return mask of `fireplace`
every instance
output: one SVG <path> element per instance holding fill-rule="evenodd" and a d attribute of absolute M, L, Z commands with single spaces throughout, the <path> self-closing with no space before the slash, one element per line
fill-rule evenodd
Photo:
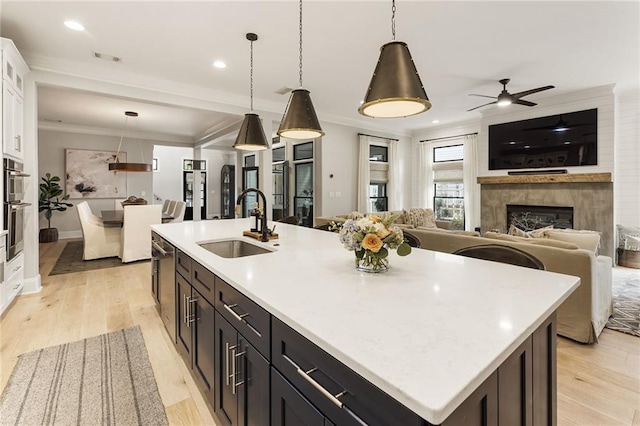
<path fill-rule="evenodd" d="M 552 206 L 524 205 L 506 204 L 507 214 L 506 229 L 509 230 L 511 224 L 525 231 L 527 231 L 552 226 L 555 228 L 569 229 L 573 229 L 573 207 Z"/>

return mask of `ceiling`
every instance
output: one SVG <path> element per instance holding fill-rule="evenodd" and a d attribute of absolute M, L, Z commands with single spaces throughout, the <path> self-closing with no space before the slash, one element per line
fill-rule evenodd
<path fill-rule="evenodd" d="M 391 40 L 391 1 L 341 1 L 305 0 L 303 7 L 304 87 L 309 89 L 320 120 L 394 132 L 405 132 L 479 118 L 491 106 L 470 112 L 466 110 L 487 102 L 482 98 L 468 96 L 473 93 L 497 96 L 501 89 L 497 80 L 510 77 L 509 92 L 514 93 L 545 85 L 557 87 L 525 98 L 544 106 L 545 99 L 584 89 L 615 83 L 620 91 L 640 87 L 640 2 L 580 1 L 555 2 L 495 1 L 396 1 L 396 39 L 407 42 L 433 108 L 426 113 L 402 119 L 369 119 L 356 112 L 375 67 L 381 44 Z M 0 29 L 3 37 L 12 38 L 32 69 L 50 70 L 157 89 L 176 88 L 216 102 L 216 108 L 195 109 L 49 87 L 39 89 L 39 118 L 78 126 L 122 128 L 124 109 L 137 109 L 142 130 L 169 135 L 177 140 L 197 141 L 213 129 L 222 128 L 240 120 L 249 103 L 249 44 L 244 33 L 256 32 L 260 39 L 254 43 L 254 92 L 256 111 L 281 117 L 289 95 L 276 93 L 280 88 L 298 88 L 298 1 L 214 1 L 132 2 L 124 1 L 42 2 L 2 0 Z M 62 24 L 67 19 L 80 20 L 87 30 L 74 33 Z M 122 58 L 120 64 L 94 58 L 93 51 Z M 229 65 L 223 71 L 210 66 L 215 59 L 222 59 Z M 529 108 L 514 104 L 508 108 Z"/>

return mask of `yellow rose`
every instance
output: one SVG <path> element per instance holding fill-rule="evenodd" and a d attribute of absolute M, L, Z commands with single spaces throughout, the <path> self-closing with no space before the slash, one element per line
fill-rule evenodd
<path fill-rule="evenodd" d="M 377 230 L 377 236 L 383 239 L 390 235 L 391 233 L 391 231 L 387 228 L 383 226 Z"/>
<path fill-rule="evenodd" d="M 379 216 L 375 215 L 368 215 L 368 217 L 373 223 L 377 223 L 381 222 L 382 219 Z"/>
<path fill-rule="evenodd" d="M 373 252 L 377 253 L 382 247 L 383 243 L 379 236 L 375 234 L 366 234 L 362 242 L 362 247 Z"/>

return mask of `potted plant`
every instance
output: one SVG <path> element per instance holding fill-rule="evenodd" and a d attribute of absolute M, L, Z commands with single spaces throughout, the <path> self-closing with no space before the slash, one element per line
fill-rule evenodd
<path fill-rule="evenodd" d="M 45 177 L 41 178 L 43 182 L 39 186 L 40 191 L 39 200 L 39 212 L 43 212 L 48 223 L 48 227 L 40 230 L 39 235 L 39 240 L 41 243 L 50 242 L 54 242 L 58 240 L 58 229 L 51 227 L 51 219 L 53 211 L 66 211 L 68 207 L 72 207 L 74 205 L 65 201 L 69 199 L 68 194 L 61 198 L 63 191 L 59 184 L 60 179 L 57 175 L 52 177 L 50 173 L 46 173 Z"/>

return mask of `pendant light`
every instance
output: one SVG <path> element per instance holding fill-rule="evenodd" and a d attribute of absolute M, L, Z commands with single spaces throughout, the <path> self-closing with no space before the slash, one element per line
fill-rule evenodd
<path fill-rule="evenodd" d="M 251 151 L 263 150 L 269 148 L 269 144 L 265 135 L 259 116 L 253 112 L 253 42 L 257 40 L 258 36 L 253 33 L 247 33 L 246 37 L 250 42 L 250 112 L 246 114 L 233 147 L 237 149 Z"/>
<path fill-rule="evenodd" d="M 380 55 L 363 103 L 358 109 L 359 113 L 366 116 L 377 118 L 394 118 L 415 115 L 431 109 L 431 103 L 428 98 L 406 43 L 395 40 L 395 0 L 392 0 L 392 41 L 385 44 L 381 47 Z"/>
<path fill-rule="evenodd" d="M 282 137 L 297 139 L 311 139 L 320 137 L 324 135 L 313 106 L 309 91 L 303 88 L 302 42 L 302 0 L 299 3 L 299 82 L 300 88 L 293 90 L 292 92 L 277 134 Z"/>
<path fill-rule="evenodd" d="M 117 152 L 114 163 L 109 163 L 109 171 L 134 172 L 152 172 L 152 165 L 144 163 L 144 157 L 140 145 L 140 152 L 143 163 L 120 162 L 119 157 L 126 130 L 129 117 L 138 117 L 138 113 L 131 111 L 125 111 L 125 122 Z M 139 145 L 141 143 L 138 141 Z"/>

